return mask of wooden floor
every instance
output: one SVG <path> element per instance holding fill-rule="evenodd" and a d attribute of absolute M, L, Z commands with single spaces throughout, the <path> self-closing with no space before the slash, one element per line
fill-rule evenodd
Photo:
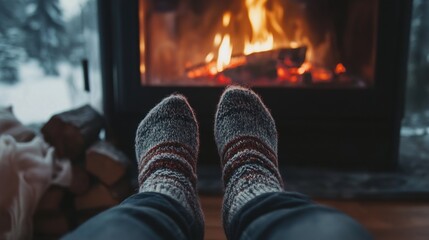
<path fill-rule="evenodd" d="M 374 235 L 376 240 L 429 240 L 429 202 L 425 203 L 417 202 L 397 202 L 375 201 L 333 201 L 319 200 L 320 203 L 337 208 L 348 214 L 357 220 L 362 224 Z M 206 220 L 205 239 L 210 240 L 218 240 L 225 239 L 224 233 L 222 227 L 220 214 L 222 199 L 221 197 L 215 197 L 201 196 L 202 205 Z"/>

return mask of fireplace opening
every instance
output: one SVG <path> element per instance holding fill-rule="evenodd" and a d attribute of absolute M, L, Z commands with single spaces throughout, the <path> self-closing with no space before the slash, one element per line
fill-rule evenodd
<path fill-rule="evenodd" d="M 323 1 L 305 0 L 214 0 L 199 1 L 189 0 L 183 1 L 173 0 L 151 1 L 139 0 L 140 57 L 141 85 L 146 86 L 222 86 L 230 84 L 263 87 L 299 87 L 356 88 L 368 88 L 374 85 L 378 1 L 368 0 Z"/>

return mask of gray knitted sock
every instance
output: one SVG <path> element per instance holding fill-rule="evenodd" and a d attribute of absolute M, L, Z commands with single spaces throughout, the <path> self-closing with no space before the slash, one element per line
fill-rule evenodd
<path fill-rule="evenodd" d="M 180 95 L 171 95 L 163 100 L 149 112 L 139 125 L 137 130 L 135 144 L 136 154 L 138 161 L 138 170 L 139 192 L 158 192 L 169 196 L 180 202 L 194 218 L 196 223 L 204 227 L 204 222 L 202 213 L 196 190 L 196 168 L 199 145 L 198 126 L 195 116 L 189 104 L 184 96 Z"/>
<path fill-rule="evenodd" d="M 278 169 L 277 152 L 277 133 L 274 120 L 268 110 L 264 105 L 259 97 L 252 90 L 234 86 L 226 89 L 221 98 L 218 107 L 215 119 L 215 126 L 214 133 L 223 168 L 223 178 L 225 190 L 223 209 L 223 223 L 227 229 L 233 217 L 243 205 L 244 205 L 250 200 L 264 193 L 283 191 L 283 183 Z"/>

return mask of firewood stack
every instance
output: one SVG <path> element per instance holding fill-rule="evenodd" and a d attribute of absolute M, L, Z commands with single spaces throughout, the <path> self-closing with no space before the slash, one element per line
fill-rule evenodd
<path fill-rule="evenodd" d="M 34 217 L 34 239 L 56 239 L 68 232 L 98 213 L 118 204 L 124 199 L 133 193 L 134 188 L 130 176 L 131 163 L 127 156 L 110 143 L 99 139 L 99 135 L 104 125 L 104 119 L 90 106 L 86 105 L 80 108 L 54 115 L 41 129 L 45 139 L 48 143 L 55 147 L 57 157 L 70 159 L 72 163 L 72 182 L 70 187 L 64 188 L 54 186 L 49 188 L 40 201 Z"/>

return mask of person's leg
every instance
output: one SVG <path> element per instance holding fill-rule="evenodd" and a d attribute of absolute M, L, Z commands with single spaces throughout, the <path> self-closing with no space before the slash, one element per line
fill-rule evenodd
<path fill-rule="evenodd" d="M 284 192 L 281 177 L 278 169 L 277 150 L 277 132 L 273 118 L 259 97 L 251 90 L 238 87 L 230 87 L 223 93 L 216 112 L 214 133 L 223 168 L 223 177 L 225 192 L 223 210 L 223 221 L 226 234 L 229 239 L 323 239 L 371 239 L 370 235 L 356 222 L 338 211 L 315 204 L 302 195 Z"/>
<path fill-rule="evenodd" d="M 267 193 L 254 198 L 244 205 L 234 216 L 227 230 L 229 239 L 289 239 L 310 240 L 314 239 L 323 240 L 367 240 L 372 239 L 371 235 L 358 223 L 353 219 L 337 210 L 320 205 L 314 203 L 306 197 L 297 193 L 278 192 L 276 193 Z"/>
<path fill-rule="evenodd" d="M 65 239 L 158 239 L 203 239 L 204 221 L 196 190 L 196 167 L 199 144 L 198 133 L 198 126 L 193 111 L 184 97 L 179 95 L 174 95 L 165 99 L 149 112 L 139 125 L 136 135 L 136 151 L 139 173 L 139 193 L 127 199 L 120 205 L 98 215 L 85 223 L 73 232 L 65 237 Z"/>

